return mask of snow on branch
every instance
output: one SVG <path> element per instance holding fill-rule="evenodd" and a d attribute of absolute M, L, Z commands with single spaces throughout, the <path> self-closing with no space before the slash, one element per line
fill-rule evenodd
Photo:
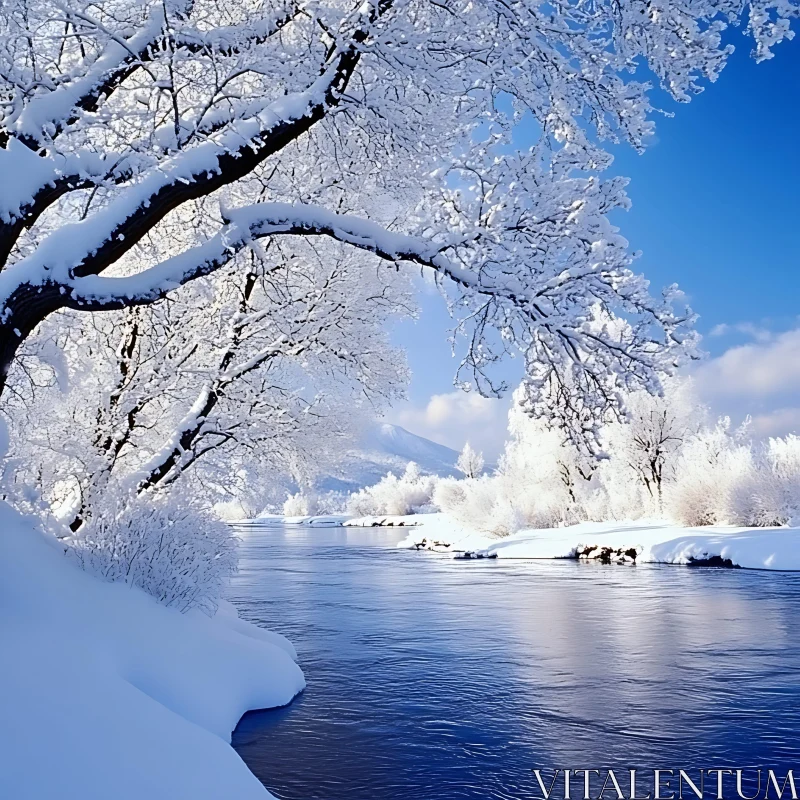
<path fill-rule="evenodd" d="M 170 211 L 189 200 L 202 197 L 248 174 L 262 161 L 305 133 L 331 107 L 336 106 L 360 58 L 360 46 L 366 41 L 371 24 L 392 5 L 385 0 L 374 9 L 358 12 L 359 24 L 341 46 L 330 50 L 317 78 L 305 88 L 268 102 L 235 103 L 232 111 L 217 114 L 211 119 L 199 120 L 196 128 L 204 134 L 199 145 L 160 161 L 136 183 L 126 187 L 108 207 L 77 224 L 55 232 L 42 243 L 36 256 L 15 265 L 15 273 L 28 274 L 23 279 L 11 278 L 9 288 L 0 290 L 0 301 L 9 298 L 16 282 L 34 284 L 47 273 L 64 268 L 90 274 L 102 271 L 129 250 Z M 9 140 L 24 142 L 34 151 L 40 142 L 33 133 L 47 131 L 52 137 L 73 121 L 72 112 L 82 104 L 93 109 L 99 95 L 108 92 L 147 59 L 143 58 L 163 20 L 156 12 L 151 22 L 127 42 L 116 36 L 82 79 L 63 85 L 25 105 L 13 125 L 4 122 L 5 136 L 0 142 L 0 166 L 8 166 L 11 178 L 22 172 L 22 181 L 10 180 L 0 195 L 0 219 L 8 224 L 24 216 L 34 219 L 64 191 L 82 187 L 85 174 L 67 168 L 57 156 L 44 157 L 31 171 L 12 167 Z M 238 26 L 206 34 L 186 35 L 186 50 L 190 51 L 223 44 L 222 51 L 232 48 L 231 40 L 242 35 L 244 28 Z M 257 23 L 250 31 L 254 42 L 262 41 L 295 17 L 294 11 L 268 23 Z M 94 168 L 94 175 L 120 181 L 137 173 L 121 157 L 111 173 Z M 48 191 L 58 183 L 61 191 Z M 12 234 L 19 234 L 18 224 Z M 4 233 L 0 225 L 0 242 Z"/>
<path fill-rule="evenodd" d="M 155 60 L 158 54 L 184 50 L 188 53 L 206 52 L 229 55 L 254 44 L 262 43 L 291 21 L 298 14 L 297 9 L 281 12 L 270 18 L 258 19 L 249 24 L 224 26 L 206 32 L 184 25 L 172 34 L 163 6 L 156 4 L 151 7 L 144 23 L 128 38 L 115 33 L 86 13 L 63 6 L 64 23 L 77 29 L 86 29 L 106 35 L 108 42 L 98 57 L 87 57 L 51 90 L 38 92 L 23 106 L 17 115 L 11 115 L 4 121 L 5 137 L 15 138 L 35 151 L 58 136 L 67 126 L 77 121 L 79 111 L 93 111 L 138 69 L 147 69 L 147 63 Z"/>
<path fill-rule="evenodd" d="M 204 243 L 134 275 L 123 277 L 92 276 L 68 278 L 63 284 L 71 306 L 85 310 L 120 308 L 128 305 L 147 303 L 164 296 L 173 289 L 201 276 L 208 275 L 227 263 L 254 239 L 280 235 L 325 236 L 367 251 L 393 262 L 408 261 L 437 270 L 445 276 L 469 288 L 479 289 L 477 277 L 457 263 L 451 263 L 443 253 L 459 240 L 441 244 L 421 238 L 388 231 L 376 223 L 350 215 L 343 215 L 308 204 L 265 203 L 224 211 L 228 222 L 218 234 Z"/>
<path fill-rule="evenodd" d="M 188 282 L 218 270 L 260 239 L 325 237 L 373 254 L 391 265 L 412 264 L 433 275 L 449 302 L 465 351 L 458 380 L 492 396 L 503 390 L 491 368 L 509 352 L 523 353 L 526 369 L 525 398 L 533 414 L 550 414 L 571 431 L 594 436 L 599 420 L 619 412 L 627 389 L 659 390 L 659 376 L 693 353 L 692 317 L 673 286 L 659 298 L 631 268 L 634 256 L 608 216 L 628 205 L 624 180 L 600 177 L 612 162 L 602 143 L 623 142 L 642 150 L 655 129 L 644 67 L 674 99 L 683 103 L 717 79 L 732 49 L 724 41 L 725 28 L 746 18 L 758 59 L 769 58 L 776 43 L 793 35 L 789 24 L 800 12 L 799 0 L 673 0 L 668 9 L 635 0 L 580 0 L 555 6 L 535 0 L 383 0 L 323 5 L 277 0 L 243 6 L 219 0 L 6 0 L 0 6 L 0 391 L 22 344 L 50 314 L 65 308 L 110 309 L 152 302 Z M 514 129 L 525 116 L 532 116 L 537 140 L 530 152 L 519 152 Z"/>
<path fill-rule="evenodd" d="M 580 209 L 570 202 L 558 213 L 553 206 L 549 220 L 524 223 L 520 209 L 507 199 L 504 208 L 494 208 L 492 226 L 457 235 L 413 236 L 390 231 L 374 222 L 307 204 L 264 203 L 225 211 L 227 225 L 207 242 L 131 277 L 75 277 L 68 284 L 70 306 L 90 310 L 152 302 L 180 285 L 221 268 L 256 239 L 280 236 L 327 237 L 373 254 L 394 264 L 405 262 L 427 268 L 459 292 L 459 304 L 473 309 L 461 325 L 472 325 L 472 343 L 463 364 L 479 381 L 498 355 L 489 339 L 490 329 L 499 332 L 505 347 L 512 346 L 525 354 L 528 378 L 526 385 L 531 407 L 551 416 L 557 408 L 563 427 L 592 436 L 598 425 L 618 405 L 620 389 L 641 383 L 658 392 L 657 375 L 677 360 L 693 354 L 692 313 L 675 313 L 670 291 L 660 301 L 649 296 L 647 283 L 628 269 L 630 258 L 602 216 L 592 214 L 588 198 L 595 197 L 602 211 L 610 187 L 592 193 L 581 183 L 584 196 Z M 552 227 L 559 213 L 576 234 L 583 229 L 590 243 L 576 249 L 573 236 L 558 237 Z M 546 245 L 560 250 L 556 268 L 534 268 L 531 259 Z M 576 265 L 572 270 L 562 262 L 567 253 Z M 600 239 L 594 229 L 598 224 L 607 239 Z M 628 314 L 629 321 L 614 316 L 614 311 Z M 540 400 L 546 397 L 550 399 L 544 411 Z"/>

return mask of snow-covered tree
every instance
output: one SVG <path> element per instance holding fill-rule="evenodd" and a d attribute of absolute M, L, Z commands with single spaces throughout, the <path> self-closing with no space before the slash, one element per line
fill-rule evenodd
<path fill-rule="evenodd" d="M 639 391 L 626 398 L 626 417 L 606 427 L 604 438 L 610 457 L 605 473 L 613 469 L 622 469 L 626 477 L 620 476 L 621 483 L 626 479 L 629 468 L 646 489 L 656 511 L 660 511 L 665 481 L 675 478 L 679 455 L 683 444 L 691 435 L 698 432 L 706 420 L 706 410 L 692 392 L 691 382 L 685 379 L 671 379 L 665 383 L 663 395 L 654 395 Z"/>
<path fill-rule="evenodd" d="M 619 387 L 655 389 L 659 371 L 670 366 L 687 342 L 690 314 L 673 309 L 674 291 L 652 298 L 607 214 L 627 205 L 623 180 L 599 177 L 609 160 L 596 141 L 626 141 L 640 149 L 653 130 L 647 83 L 632 75 L 642 61 L 676 99 L 687 101 L 705 79 L 715 80 L 730 51 L 720 38 L 724 27 L 746 14 L 758 58 L 769 58 L 774 44 L 791 35 L 788 21 L 798 13 L 797 0 L 676 0 L 667 8 L 634 0 L 580 0 L 566 5 L 516 0 L 371 0 L 355 4 L 196 0 L 6 0 L 0 8 L 0 385 L 4 388 L 18 348 L 43 321 L 61 308 L 90 312 L 149 304 L 174 292 L 177 287 L 224 268 L 258 239 L 334 239 L 373 254 L 372 270 L 408 265 L 430 272 L 449 297 L 469 346 L 462 367 L 483 393 L 497 393 L 489 368 L 510 347 L 525 353 L 531 403 L 566 392 L 569 428 L 587 429 L 619 402 Z M 541 128 L 541 140 L 526 154 L 509 147 L 514 125 L 529 112 Z M 630 327 L 590 325 L 596 307 L 628 318 Z"/>
<path fill-rule="evenodd" d="M 15 407 L 13 416 L 21 433 L 31 414 L 43 420 L 38 427 L 16 441 L 21 483 L 37 485 L 75 531 L 90 517 L 92 507 L 109 491 L 130 495 L 162 490 L 180 480 L 186 469 L 193 468 L 193 495 L 229 500 L 237 483 L 260 481 L 253 473 L 260 465 L 269 473 L 289 473 L 298 483 L 334 459 L 341 441 L 351 434 L 360 417 L 371 414 L 405 387 L 405 365 L 399 353 L 389 346 L 384 322 L 409 309 L 407 294 L 399 277 L 378 283 L 362 270 L 358 257 L 345 260 L 328 251 L 326 259 L 307 247 L 304 259 L 282 255 L 279 245 L 261 259 L 251 258 L 247 270 L 187 286 L 167 303 L 129 309 L 99 318 L 75 315 L 47 322 L 53 336 L 72 335 L 61 350 L 66 354 L 59 381 L 32 390 L 30 401 Z"/>
<path fill-rule="evenodd" d="M 561 431 L 526 413 L 518 402 L 513 405 L 509 415 L 509 437 L 495 474 L 477 479 L 443 479 L 435 486 L 434 504 L 466 527 L 503 536 L 523 528 L 547 528 L 587 521 L 605 521 L 661 517 L 686 526 L 721 525 L 782 526 L 800 518 L 800 438 L 794 435 L 762 442 L 753 439 L 747 423 L 735 429 L 727 418 L 709 422 L 707 411 L 692 394 L 690 380 L 668 380 L 663 397 L 639 393 L 626 399 L 627 415 L 603 427 L 601 440 L 605 447 L 603 460 L 594 459 L 564 438 Z"/>
<path fill-rule="evenodd" d="M 507 535 L 523 527 L 544 528 L 580 521 L 594 514 L 604 515 L 606 504 L 595 499 L 595 494 L 602 491 L 595 476 L 597 462 L 570 442 L 561 431 L 528 414 L 518 400 L 524 389 L 517 389 L 509 416 L 509 436 L 495 474 L 491 476 L 468 476 L 463 480 L 441 480 L 434 494 L 434 504 L 465 526 L 500 535 Z"/>
<path fill-rule="evenodd" d="M 469 442 L 466 442 L 455 464 L 457 470 L 461 472 L 466 478 L 475 478 L 479 477 L 483 470 L 484 464 L 483 454 L 473 449 Z"/>

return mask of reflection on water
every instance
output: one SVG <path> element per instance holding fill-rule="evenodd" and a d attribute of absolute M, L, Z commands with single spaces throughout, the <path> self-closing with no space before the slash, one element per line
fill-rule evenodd
<path fill-rule="evenodd" d="M 487 561 L 459 562 L 444 556 L 393 549 L 402 533 L 384 529 L 250 529 L 243 540 L 241 569 L 231 593 L 243 616 L 291 637 L 309 686 L 287 709 L 247 714 L 234 732 L 233 745 L 257 777 L 282 800 L 494 799 L 523 800 L 542 796 L 531 768 L 731 767 L 800 768 L 800 577 L 796 574 L 647 566 L 628 567 L 568 562 Z"/>

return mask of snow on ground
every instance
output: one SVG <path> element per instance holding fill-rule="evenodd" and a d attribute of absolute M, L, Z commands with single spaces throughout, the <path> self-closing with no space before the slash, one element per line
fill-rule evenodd
<path fill-rule="evenodd" d="M 414 529 L 396 546 L 408 549 L 420 548 L 446 552 L 473 551 L 502 558 L 545 559 L 572 557 L 578 547 L 593 545 L 625 550 L 635 548 L 639 551 L 638 562 L 686 564 L 693 560 L 718 556 L 744 568 L 788 570 L 800 570 L 800 528 L 682 527 L 658 521 L 587 523 L 552 529 L 525 530 L 503 538 L 468 530 L 443 513 L 398 516 L 372 516 L 349 519 L 345 514 L 314 517 L 288 517 L 268 515 L 244 522 L 251 524 L 363 527 L 408 527 Z"/>
<path fill-rule="evenodd" d="M 288 640 L 239 620 L 229 603 L 211 620 L 198 612 L 184 615 L 160 605 L 138 589 L 102 582 L 77 569 L 64 555 L 56 541 L 37 531 L 34 523 L 0 503 L 0 730 L 0 797 L 27 800 L 76 797 L 82 800 L 207 800 L 264 800 L 271 797 L 230 746 L 230 733 L 245 710 L 286 705 L 306 685 Z"/>
<path fill-rule="evenodd" d="M 411 549 L 424 538 L 429 541 L 447 541 L 451 552 L 469 550 L 504 558 L 544 559 L 570 557 L 579 546 L 593 545 L 618 549 L 636 548 L 640 550 L 639 562 L 686 564 L 693 560 L 718 556 L 744 568 L 790 570 L 800 570 L 800 528 L 761 528 L 715 527 L 683 528 L 662 522 L 588 523 L 552 529 L 526 530 L 501 539 L 465 530 L 442 514 L 412 516 L 422 524 L 396 546 Z"/>

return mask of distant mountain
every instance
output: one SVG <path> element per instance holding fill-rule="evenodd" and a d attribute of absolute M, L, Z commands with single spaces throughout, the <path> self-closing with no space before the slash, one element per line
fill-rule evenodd
<path fill-rule="evenodd" d="M 344 455 L 341 467 L 335 473 L 318 481 L 317 485 L 320 490 L 352 491 L 377 482 L 389 472 L 401 475 L 410 461 L 415 462 L 423 473 L 450 476 L 459 474 L 454 465 L 459 455 L 457 451 L 412 433 L 397 425 L 382 423 L 368 430 L 359 444 Z"/>
<path fill-rule="evenodd" d="M 400 426 L 383 423 L 371 431 L 367 441 L 373 451 L 408 461 L 414 461 L 426 472 L 441 474 L 451 474 L 455 472 L 455 464 L 459 456 L 458 452 L 448 447 L 412 433 Z"/>

